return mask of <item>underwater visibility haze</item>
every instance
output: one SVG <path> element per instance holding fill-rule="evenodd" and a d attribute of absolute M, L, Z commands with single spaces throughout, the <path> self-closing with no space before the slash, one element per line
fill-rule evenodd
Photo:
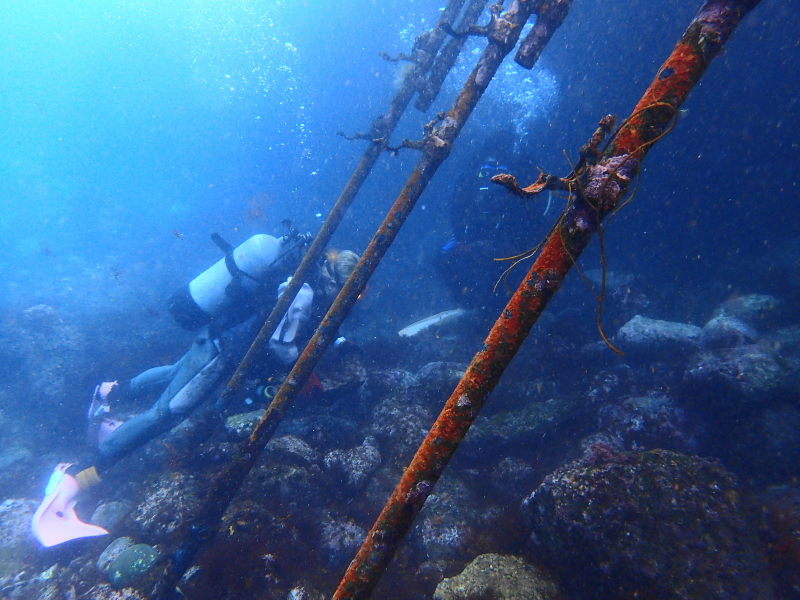
<path fill-rule="evenodd" d="M 295 265 L 282 253 L 260 284 L 258 312 L 242 289 L 251 284 L 237 249 L 225 263 L 225 241 L 234 249 L 260 233 L 302 253 L 322 226 L 368 145 L 363 137 L 407 81 L 415 39 L 435 26 L 446 4 L 429 0 L 344 1 L 200 0 L 62 2 L 30 0 L 0 7 L 0 598 L 146 598 L 201 510 L 211 483 L 254 428 L 354 265 L 345 249 L 361 256 L 421 156 L 417 148 L 390 150 L 437 128 L 488 42 L 470 35 L 435 101 L 425 113 L 409 105 L 308 283 L 307 306 L 297 300 L 238 396 L 225 406 L 216 401 Z M 800 188 L 797 159 L 800 136 L 800 15 L 796 1 L 762 0 L 741 22 L 648 155 L 621 209 L 609 218 L 532 330 L 405 537 L 372 597 L 389 599 L 634 598 L 800 599 Z M 572 199 L 558 190 L 520 201 L 490 179 L 505 172 L 527 186 L 543 172 L 567 178 L 604 115 L 623 124 L 702 5 L 701 0 L 559 0 L 570 9 L 531 71 L 507 57 L 350 314 L 230 505 L 178 584 L 185 599 L 329 599 L 411 459 L 533 260 L 524 260 L 503 277 L 511 258 L 538 247 Z M 97 466 L 101 481 L 75 493 L 77 518 L 109 533 L 45 546 L 35 524 L 48 480 L 57 464 Z M 206 310 L 197 278 L 218 261 L 226 282 L 216 289 L 230 313 L 190 328 L 175 323 L 176 294 L 187 289 L 194 309 Z M 159 425 L 110 459 L 103 443 L 131 430 L 135 418 L 158 413 Z M 202 347 L 213 353 L 188 376 L 175 375 Z M 144 378 L 163 387 L 140 392 L 138 374 L 167 365 L 178 366 Z M 197 406 L 178 406 L 189 388 L 197 393 Z M 98 387 L 117 380 L 124 393 Z M 488 4 L 477 23 L 490 23 Z"/>

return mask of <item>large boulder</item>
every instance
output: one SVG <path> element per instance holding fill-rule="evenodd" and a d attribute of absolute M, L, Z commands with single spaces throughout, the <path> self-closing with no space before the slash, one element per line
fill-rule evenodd
<path fill-rule="evenodd" d="M 623 326 L 614 338 L 615 342 L 626 355 L 627 359 L 645 361 L 654 359 L 679 361 L 686 358 L 700 347 L 702 336 L 702 329 L 693 325 L 653 319 L 637 315 Z"/>
<path fill-rule="evenodd" d="M 750 294 L 729 299 L 716 308 L 712 316 L 712 320 L 719 317 L 732 318 L 744 323 L 758 330 L 763 330 L 774 326 L 784 314 L 782 301 L 774 296 L 762 294 Z"/>
<path fill-rule="evenodd" d="M 459 465 L 468 461 L 473 466 L 495 460 L 498 455 L 513 453 L 522 458 L 536 458 L 537 463 L 551 469 L 556 466 L 545 458 L 560 460 L 559 456 L 567 452 L 571 439 L 587 433 L 588 419 L 584 418 L 584 412 L 587 408 L 572 398 L 551 398 L 543 401 L 531 402 L 513 410 L 505 410 L 487 416 L 479 415 L 460 447 L 455 459 Z M 552 435 L 557 429 L 559 436 Z"/>
<path fill-rule="evenodd" d="M 485 554 L 477 557 L 457 576 L 445 579 L 436 588 L 433 600 L 556 600 L 562 597 L 556 583 L 540 568 L 527 564 L 522 558 L 495 554 Z"/>
<path fill-rule="evenodd" d="M 706 348 L 726 348 L 740 346 L 750 344 L 757 342 L 760 336 L 757 331 L 742 321 L 736 318 L 727 316 L 715 316 L 703 326 L 702 345 Z"/>
<path fill-rule="evenodd" d="M 608 445 L 594 444 L 584 459 L 568 465 L 551 474 L 523 503 L 523 509 L 532 527 L 531 540 L 537 556 L 565 573 L 562 582 L 574 599 L 653 597 L 661 600 L 716 599 L 767 600 L 773 598 L 772 585 L 766 574 L 765 556 L 740 496 L 735 478 L 715 461 L 658 450 L 642 453 L 615 453 Z"/>
<path fill-rule="evenodd" d="M 759 344 L 752 344 L 744 346 L 702 352 L 693 358 L 684 374 L 683 380 L 685 393 L 703 407 L 723 408 L 728 411 L 741 409 L 765 403 L 787 384 L 793 367 L 772 348 Z"/>
<path fill-rule="evenodd" d="M 164 474 L 149 490 L 145 497 L 134 509 L 131 514 L 131 519 L 137 530 L 144 538 L 150 540 L 165 541 L 169 540 L 180 531 L 181 525 L 196 513 L 200 505 L 200 496 L 201 492 L 199 484 L 193 476 L 176 472 Z"/>
<path fill-rule="evenodd" d="M 363 487 L 376 470 L 381 466 L 381 456 L 374 438 L 368 437 L 361 445 L 345 451 L 335 450 L 325 456 L 324 461 L 325 468 L 335 482 L 352 490 Z"/>
<path fill-rule="evenodd" d="M 656 393 L 645 396 L 629 397 L 605 404 L 599 409 L 599 418 L 600 430 L 610 435 L 621 448 L 638 451 L 658 448 L 684 452 L 695 450 L 697 443 L 693 434 L 693 427 L 689 424 L 683 411 L 675 406 L 674 400 L 664 395 Z"/>

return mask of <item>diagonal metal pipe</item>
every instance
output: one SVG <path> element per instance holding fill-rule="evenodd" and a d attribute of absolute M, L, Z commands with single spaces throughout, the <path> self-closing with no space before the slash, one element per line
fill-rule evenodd
<path fill-rule="evenodd" d="M 483 11 L 487 0 L 472 0 L 465 9 L 458 26 L 458 34 L 450 39 L 444 46 L 437 57 L 431 69 L 425 85 L 421 87 L 419 94 L 415 103 L 415 107 L 422 112 L 426 112 L 437 96 L 447 76 L 458 58 L 468 37 L 468 33 Z"/>
<path fill-rule="evenodd" d="M 449 0 L 434 29 L 423 34 L 417 39 L 412 50 L 411 59 L 414 66 L 405 76 L 400 88 L 391 100 L 389 110 L 374 120 L 367 137 L 371 140 L 363 155 L 293 276 L 288 286 L 273 308 L 245 356 L 230 379 L 222 396 L 222 404 L 225 405 L 251 375 L 264 351 L 271 336 L 305 281 L 311 277 L 321 256 L 381 153 L 385 149 L 390 137 L 417 91 L 417 84 L 430 70 L 446 36 L 445 29 L 455 21 L 466 0 Z"/>
<path fill-rule="evenodd" d="M 681 104 L 741 20 L 761 0 L 710 0 L 705 3 L 636 107 L 607 148 L 577 174 L 581 181 L 573 183 L 580 194 L 547 237 L 535 262 L 490 331 L 481 350 L 475 356 L 412 460 L 348 569 L 332 600 L 366 600 L 461 442 L 475 420 L 489 393 L 496 385 L 530 331 L 605 217 L 618 208 L 633 177 L 638 174 L 642 160 L 655 142 L 668 132 Z M 521 196 L 548 190 L 546 181 L 522 191 L 512 179 L 494 177 Z M 614 118 L 605 118 L 593 139 L 595 148 L 604 129 Z M 549 39 L 550 35 L 539 35 L 540 39 Z"/>

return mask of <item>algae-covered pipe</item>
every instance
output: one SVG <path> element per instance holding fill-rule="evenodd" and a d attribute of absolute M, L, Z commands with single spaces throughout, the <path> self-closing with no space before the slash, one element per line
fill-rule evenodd
<path fill-rule="evenodd" d="M 385 568 L 484 404 L 488 393 L 493 389 L 562 281 L 595 232 L 602 219 L 618 206 L 649 147 L 663 135 L 678 108 L 744 15 L 757 5 L 760 0 L 712 0 L 704 5 L 611 145 L 583 174 L 582 192 L 548 237 L 537 259 L 487 336 L 483 349 L 477 353 L 411 462 L 348 569 L 334 596 L 334 600 L 364 600 L 368 598 Z"/>
<path fill-rule="evenodd" d="M 400 88 L 393 97 L 388 111 L 374 120 L 370 130 L 370 143 L 293 276 L 289 284 L 268 316 L 248 351 L 229 381 L 223 394 L 222 405 L 226 404 L 252 374 L 278 324 L 305 281 L 313 275 L 318 261 L 381 153 L 417 90 L 417 82 L 430 70 L 446 36 L 445 26 L 450 26 L 458 16 L 466 0 L 450 0 L 441 14 L 435 28 L 421 35 L 415 43 L 411 56 L 414 66 L 406 75 Z"/>
<path fill-rule="evenodd" d="M 449 111 L 436 125 L 432 126 L 422 145 L 423 155 L 360 259 L 356 267 L 270 405 L 243 448 L 244 459 L 253 458 L 263 448 L 294 397 L 310 375 L 325 350 L 337 334 L 339 328 L 402 227 L 420 196 L 440 165 L 449 155 L 453 144 L 506 55 L 512 50 L 530 13 L 532 1 L 515 0 L 508 11 L 493 17 L 488 45 Z"/>
<path fill-rule="evenodd" d="M 459 56 L 468 37 L 466 33 L 474 24 L 480 16 L 488 0 L 472 0 L 465 9 L 458 25 L 458 36 L 451 38 L 444 46 L 434 62 L 424 86 L 420 89 L 419 94 L 415 103 L 415 107 L 422 112 L 426 112 L 437 96 L 446 78 Z"/>

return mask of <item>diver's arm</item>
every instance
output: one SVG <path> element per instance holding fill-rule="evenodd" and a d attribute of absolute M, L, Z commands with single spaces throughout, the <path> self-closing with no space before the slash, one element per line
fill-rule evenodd
<path fill-rule="evenodd" d="M 315 291 L 305 282 L 279 324 L 276 330 L 270 339 L 269 346 L 272 353 L 285 365 L 291 365 L 297 358 L 300 352 L 297 346 L 298 332 L 309 319 Z M 288 281 L 279 287 L 279 297 L 288 284 Z"/>

